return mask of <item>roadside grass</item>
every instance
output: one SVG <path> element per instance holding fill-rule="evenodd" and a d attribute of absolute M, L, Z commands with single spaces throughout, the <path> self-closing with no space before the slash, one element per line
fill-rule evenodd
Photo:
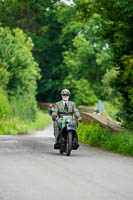
<path fill-rule="evenodd" d="M 44 127 L 51 123 L 51 119 L 49 115 L 44 111 L 44 112 L 39 110 L 37 114 L 36 120 L 34 122 L 29 120 L 24 120 L 24 121 L 20 119 L 17 117 L 15 117 L 11 119 L 6 121 L 2 120 L 0 122 L 0 135 L 11 135 L 22 134 L 30 132 L 30 131 L 39 129 Z"/>
<path fill-rule="evenodd" d="M 89 123 L 91 124 L 82 124 L 84 123 L 79 124 L 77 131 L 79 140 L 80 142 L 91 145 L 91 146 L 95 146 L 103 148 L 103 149 L 118 153 L 120 153 L 126 155 L 133 156 L 133 132 L 122 132 L 112 133 L 109 129 L 101 128 L 100 125 L 96 124 L 93 122 Z"/>

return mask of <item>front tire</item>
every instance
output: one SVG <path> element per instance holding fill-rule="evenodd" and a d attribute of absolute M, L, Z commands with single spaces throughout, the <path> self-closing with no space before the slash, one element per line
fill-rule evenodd
<path fill-rule="evenodd" d="M 72 148 L 72 131 L 68 131 L 67 136 L 66 149 L 66 156 L 70 156 Z"/>

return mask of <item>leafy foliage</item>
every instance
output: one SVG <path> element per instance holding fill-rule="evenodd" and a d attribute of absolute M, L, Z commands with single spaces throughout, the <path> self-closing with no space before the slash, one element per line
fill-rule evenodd
<path fill-rule="evenodd" d="M 117 118 L 117 114 L 119 110 L 120 104 L 120 103 L 117 98 L 113 99 L 113 103 L 112 103 L 108 101 L 103 101 L 103 104 L 105 108 L 104 114 L 105 112 L 105 116 L 108 115 L 109 116 L 114 120 L 118 119 Z"/>
<path fill-rule="evenodd" d="M 22 29 L 27 35 L 31 37 L 35 45 L 33 51 L 36 61 L 38 62 L 41 69 L 41 78 L 38 82 L 38 94 L 37 96 L 40 101 L 57 101 L 59 95 L 58 94 L 62 87 L 61 88 L 63 77 L 62 53 L 62 47 L 58 42 L 61 29 L 60 25 L 57 20 L 56 13 L 56 8 L 54 7 L 58 1 L 56 0 L 52 1 L 46 0 L 32 1 L 34 0 L 28 1 L 22 1 L 16 0 L 15 2 L 12 0 L 10 2 L 8 1 L 0 2 L 0 8 L 1 16 L 0 21 L 2 24 L 2 26 L 9 26 L 10 28 L 14 28 L 18 27 Z"/>
<path fill-rule="evenodd" d="M 116 99 L 120 99 L 119 96 L 120 98 L 120 93 L 117 92 L 116 88 L 112 87 L 113 86 L 113 82 L 116 78 L 119 72 L 118 69 L 114 68 L 110 68 L 112 69 L 108 69 L 104 75 L 102 79 L 102 82 L 103 94 L 105 97 L 105 99 L 113 103 L 115 103 L 115 99 L 118 98 Z"/>
<path fill-rule="evenodd" d="M 108 129 L 104 129 L 99 126 L 98 124 L 94 124 L 92 121 L 89 125 L 81 123 L 78 128 L 78 136 L 80 141 L 87 144 L 94 146 L 98 146 L 111 151 L 124 154 L 133 156 L 133 134 L 129 133 L 114 133 L 112 134 Z"/>
<path fill-rule="evenodd" d="M 132 55 L 133 49 L 133 25 L 132 21 L 133 15 L 133 7 L 132 0 L 115 0 L 73 0 L 74 4 L 70 6 L 67 5 L 60 0 L 51 1 L 47 0 L 29 1 L 10 0 L 12 1 L 0 1 L 0 22 L 3 27 L 22 28 L 26 35 L 31 37 L 35 45 L 31 44 L 29 38 L 24 39 L 24 36 L 21 37 L 20 29 L 16 29 L 12 34 L 21 39 L 16 41 L 19 45 L 25 46 L 27 42 L 26 51 L 30 48 L 30 53 L 24 54 L 25 50 L 17 51 L 17 45 L 13 52 L 19 56 L 11 59 L 10 62 L 4 62 L 0 60 L 0 83 L 8 88 L 9 97 L 17 94 L 19 96 L 28 91 L 36 91 L 36 86 L 34 83 L 36 71 L 29 69 L 25 70 L 24 66 L 21 66 L 20 62 L 25 62 L 28 58 L 32 50 L 36 60 L 39 64 L 41 71 L 41 78 L 38 82 L 38 91 L 37 98 L 41 101 L 57 101 L 60 97 L 60 90 L 65 86 L 70 87 L 72 94 L 71 98 L 79 104 L 91 105 L 96 102 L 96 97 L 103 100 L 108 100 L 118 98 L 121 103 L 121 111 L 119 114 L 119 119 L 123 124 L 132 129 L 133 125 L 133 69 Z M 8 38 L 4 42 L 2 34 L 0 37 L 2 38 L 4 50 L 2 55 L 6 55 L 7 61 L 12 54 L 9 50 L 7 44 L 12 47 L 12 38 L 8 33 Z M 27 74 L 33 74 L 34 79 L 31 81 Z M 26 85 L 24 82 L 21 76 L 26 77 Z M 80 84 L 87 91 L 81 89 Z M 34 63 L 34 61 L 28 60 L 29 63 Z M 19 85 L 23 86 L 23 90 L 20 89 Z M 28 82 L 33 82 L 33 84 L 28 84 Z M 81 98 L 78 96 L 80 91 Z M 111 88 L 115 86 L 116 90 Z M 28 44 L 32 46 L 28 48 Z M 17 62 L 19 63 L 19 70 Z M 14 65 L 17 67 L 12 68 Z"/>
<path fill-rule="evenodd" d="M 4 89 L 0 87 L 0 120 L 3 119 L 3 120 L 9 117 L 7 116 L 10 115 L 10 110 L 11 112 L 9 103 L 6 92 L 3 90 Z"/>
<path fill-rule="evenodd" d="M 42 111 L 38 111 L 40 112 L 37 112 L 37 115 L 35 121 L 33 122 L 30 120 L 21 120 L 20 118 L 16 117 L 13 118 L 5 121 L 6 120 L 0 120 L 0 135 L 12 135 L 21 134 L 29 132 L 33 130 L 36 130 L 46 126 L 51 122 L 51 120 L 48 114 L 44 114 Z"/>
<path fill-rule="evenodd" d="M 1 84 L 8 90 L 9 96 L 13 96 L 28 94 L 35 94 L 36 86 L 36 79 L 38 76 L 39 69 L 37 68 L 37 64 L 32 56 L 31 49 L 32 51 L 33 44 L 30 38 L 26 38 L 26 37 L 23 32 L 19 29 L 15 29 L 11 32 L 9 28 L 2 28 L 1 26 L 0 31 L 0 46 L 1 44 L 0 53 L 1 57 L 0 61 L 1 77 Z"/>
<path fill-rule="evenodd" d="M 26 34 L 31 36 L 35 45 L 33 51 L 35 57 L 41 69 L 41 73 L 42 77 L 40 81 L 38 81 L 38 99 L 42 101 L 55 101 L 59 100 L 59 95 L 60 91 L 64 86 L 64 80 L 71 80 L 71 78 L 77 81 L 77 79 L 84 79 L 89 82 L 90 86 L 96 95 L 100 94 L 99 90 L 101 78 L 105 72 L 106 68 L 110 68 L 110 59 L 111 57 L 109 48 L 106 48 L 106 41 L 100 37 L 100 31 L 102 28 L 100 15 L 95 14 L 87 23 L 75 21 L 76 11 L 76 6 L 68 6 L 64 3 L 59 0 L 53 2 L 49 1 L 42 1 L 29 1 L 23 2 L 17 0 L 15 4 L 14 1 L 0 3 L 0 10 L 2 14 L 0 21 L 4 25 L 11 27 L 18 27 L 23 29 L 26 33 Z M 7 14 L 3 13 L 3 9 Z"/>
<path fill-rule="evenodd" d="M 88 81 L 84 79 L 79 79 L 81 80 L 72 80 L 71 82 L 65 81 L 65 86 L 71 89 L 71 96 L 73 96 L 73 99 L 77 105 L 90 105 L 88 106 L 94 105 L 97 101 L 98 100 L 95 94 L 94 95 L 94 91 L 92 90 Z"/>
<path fill-rule="evenodd" d="M 82 87 L 86 88 L 86 94 L 89 93 L 90 88 L 92 89 L 90 90 L 100 98 L 101 96 L 99 91 L 100 89 L 101 80 L 107 69 L 109 69 L 112 67 L 111 58 L 111 53 L 107 43 L 103 40 L 102 39 L 99 33 L 100 33 L 101 25 L 101 18 L 98 14 L 94 14 L 87 23 L 84 23 L 80 24 L 81 28 L 80 27 L 80 31 L 78 34 L 72 41 L 73 41 L 73 45 L 69 50 L 64 53 L 64 61 L 66 65 L 68 71 L 68 75 L 65 79 L 64 83 L 68 87 L 74 90 L 74 86 L 71 82 L 77 81 L 77 85 L 81 78 L 81 82 L 83 83 L 82 79 L 83 81 L 84 79 L 84 87 L 82 83 Z M 88 96 L 88 100 L 90 97 L 90 101 L 92 105 L 92 99 L 94 96 L 93 104 L 96 100 L 96 99 L 93 94 L 93 97 Z M 85 100 L 84 102 L 80 101 L 79 103 L 85 103 L 85 105 L 87 105 Z M 76 89 L 75 91 L 75 95 L 74 99 L 76 100 Z M 89 89 L 87 85 L 91 85 Z"/>
<path fill-rule="evenodd" d="M 14 98 L 14 103 L 15 105 L 17 101 L 17 105 L 19 108 L 20 112 L 19 117 L 23 118 L 25 117 L 32 120 L 35 119 L 37 110 L 35 97 L 36 93 L 36 87 L 37 89 L 36 81 L 38 77 L 39 79 L 39 69 L 37 63 L 35 62 L 31 52 L 33 45 L 31 38 L 25 36 L 25 35 L 22 30 L 18 29 L 13 29 L 13 31 L 6 27 L 7 28 L 0 27 L 0 83 L 6 91 L 7 93 L 7 97 L 12 103 Z M 8 104 L 6 98 L 5 100 L 5 104 Z M 12 108 L 12 112 L 14 112 L 13 107 Z M 31 112 L 30 114 L 29 116 L 29 112 Z"/>
<path fill-rule="evenodd" d="M 23 96 L 18 97 L 12 97 L 10 100 L 10 104 L 12 108 L 12 113 L 11 111 L 12 116 L 15 116 L 23 120 L 28 119 L 32 120 L 30 121 L 35 121 L 38 109 L 37 108 L 37 103 L 34 97 L 27 98 L 27 96 Z"/>
<path fill-rule="evenodd" d="M 129 128 L 133 128 L 133 111 L 132 100 L 133 96 L 132 89 L 133 85 L 132 78 L 132 70 L 133 72 L 132 63 L 133 41 L 132 35 L 133 33 L 133 26 L 132 22 L 133 14 L 133 5 L 132 0 L 126 0 L 128 1 L 120 0 L 116 1 L 112 0 L 105 0 L 101 1 L 97 0 L 75 0 L 76 5 L 77 9 L 77 18 L 83 21 L 87 21 L 95 13 L 101 14 L 102 19 L 103 29 L 101 34 L 104 39 L 107 39 L 113 53 L 114 66 L 119 69 L 119 73 L 116 79 L 115 84 L 117 90 L 121 95 L 123 99 L 122 102 L 121 112 L 119 114 L 119 119 Z"/>

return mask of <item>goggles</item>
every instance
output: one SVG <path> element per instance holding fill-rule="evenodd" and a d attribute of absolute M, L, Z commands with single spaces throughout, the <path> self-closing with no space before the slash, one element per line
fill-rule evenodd
<path fill-rule="evenodd" d="M 69 96 L 69 94 L 62 94 L 62 96 Z"/>

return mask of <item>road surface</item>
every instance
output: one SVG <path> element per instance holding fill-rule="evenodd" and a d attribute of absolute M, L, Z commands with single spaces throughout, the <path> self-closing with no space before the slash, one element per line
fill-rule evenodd
<path fill-rule="evenodd" d="M 54 139 L 51 125 L 43 130 L 33 132 L 27 135 L 9 136 L 0 136 L 0 200 L 90 200 L 133 200 L 133 158 L 120 155 L 105 151 L 98 148 L 90 147 L 86 145 L 81 145 L 77 151 L 72 151 L 72 155 L 70 157 L 59 155 L 58 150 L 53 150 Z"/>

